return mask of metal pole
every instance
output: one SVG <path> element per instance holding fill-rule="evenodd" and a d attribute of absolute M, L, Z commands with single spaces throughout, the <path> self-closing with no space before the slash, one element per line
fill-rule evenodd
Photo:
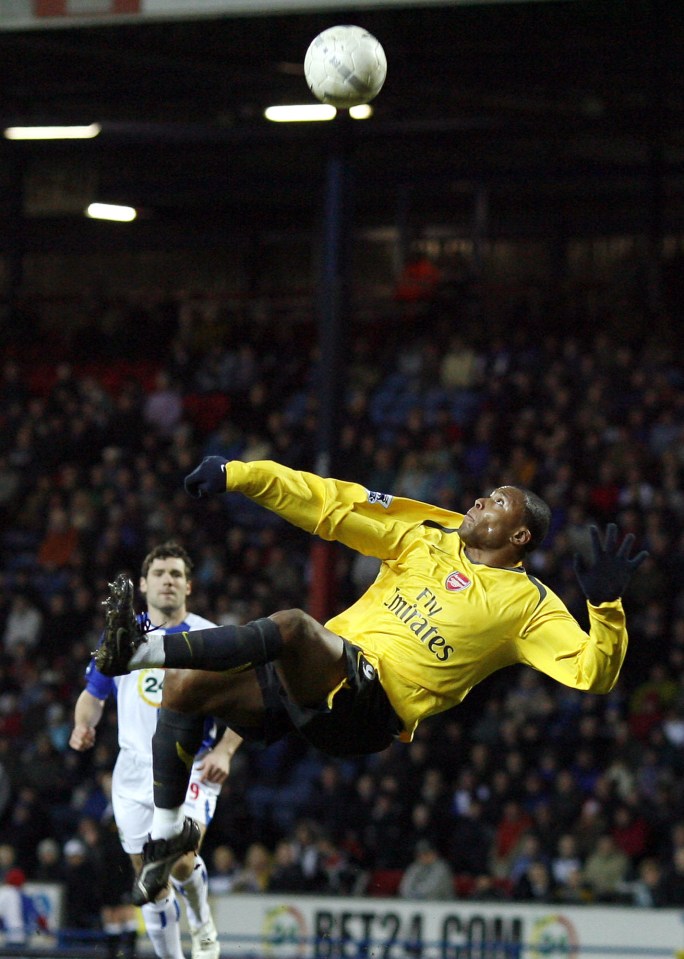
<path fill-rule="evenodd" d="M 344 408 L 346 362 L 345 345 L 349 328 L 349 271 L 350 175 L 347 151 L 338 147 L 328 158 L 324 207 L 323 238 L 317 316 L 320 363 L 318 383 L 319 423 L 316 471 L 321 476 L 339 475 L 339 434 Z M 325 621 L 333 612 L 335 601 L 335 545 L 314 539 L 311 552 L 312 574 L 308 609 L 315 618 Z"/>

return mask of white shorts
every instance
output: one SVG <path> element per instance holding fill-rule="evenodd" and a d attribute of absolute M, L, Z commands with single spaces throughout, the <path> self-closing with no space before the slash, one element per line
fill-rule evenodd
<path fill-rule="evenodd" d="M 113 770 L 112 787 L 112 803 L 114 815 L 123 849 L 129 854 L 140 853 L 151 831 L 154 808 L 152 764 L 151 759 L 128 750 L 120 750 Z M 221 785 L 212 783 L 201 783 L 196 762 L 192 770 L 183 810 L 184 814 L 206 828 L 213 817 Z"/>

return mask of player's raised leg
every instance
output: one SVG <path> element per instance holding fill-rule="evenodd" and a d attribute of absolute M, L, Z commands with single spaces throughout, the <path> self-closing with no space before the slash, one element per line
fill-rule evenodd
<path fill-rule="evenodd" d="M 107 675 L 117 675 L 144 668 L 159 667 L 236 673 L 275 661 L 288 695 L 300 705 L 312 705 L 321 701 L 346 675 L 343 641 L 303 611 L 295 609 L 282 611 L 240 626 L 232 625 L 146 637 L 144 628 L 137 621 L 133 607 L 133 586 L 125 576 L 119 576 L 110 586 L 103 642 L 95 653 L 95 662 L 99 670 Z"/>

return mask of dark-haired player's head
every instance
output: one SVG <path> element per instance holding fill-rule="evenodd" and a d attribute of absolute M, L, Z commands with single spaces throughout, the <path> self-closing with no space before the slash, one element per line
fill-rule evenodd
<path fill-rule="evenodd" d="M 185 549 L 174 541 L 169 541 L 153 548 L 145 557 L 142 564 L 141 575 L 146 578 L 153 561 L 158 559 L 177 558 L 182 560 L 184 564 L 187 578 L 190 579 L 194 565 L 189 555 Z"/>
<path fill-rule="evenodd" d="M 467 547 L 489 553 L 496 552 L 505 558 L 506 554 L 519 559 L 539 546 L 547 534 L 550 524 L 551 512 L 549 507 L 538 495 L 523 487 L 508 485 L 494 489 L 489 496 L 479 497 L 464 516 L 459 534 Z"/>
<path fill-rule="evenodd" d="M 520 490 L 524 498 L 524 512 L 523 519 L 530 531 L 530 538 L 525 548 L 525 553 L 529 553 L 541 545 L 548 533 L 551 520 L 551 510 L 549 506 L 544 500 L 531 490 L 521 487 L 513 487 Z"/>

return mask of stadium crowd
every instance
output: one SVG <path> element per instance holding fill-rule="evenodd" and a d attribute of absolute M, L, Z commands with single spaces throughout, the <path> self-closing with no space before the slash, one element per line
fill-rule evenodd
<path fill-rule="evenodd" d="M 586 625 L 586 607 L 572 570 L 572 554 L 587 547 L 587 523 L 615 521 L 651 553 L 625 597 L 631 644 L 618 688 L 604 698 L 569 690 L 524 667 L 506 670 L 481 684 L 458 709 L 420 727 L 414 742 L 365 759 L 331 762 L 294 738 L 262 751 L 244 746 L 235 759 L 204 847 L 214 892 L 271 891 L 457 896 L 684 907 L 684 373 L 671 344 L 647 335 L 628 343 L 606 332 L 542 334 L 522 318 L 506 333 L 467 335 L 443 307 L 429 323 L 358 326 L 350 336 L 338 475 L 367 487 L 459 509 L 482 492 L 507 482 L 531 486 L 553 507 L 552 533 L 530 560 L 531 571 L 560 594 L 574 615 Z M 227 496 L 197 503 L 184 493 L 182 479 L 204 455 L 277 460 L 296 468 L 315 469 L 320 378 L 326 375 L 316 346 L 291 350 L 287 329 L 196 317 L 190 308 L 120 313 L 47 350 L 9 342 L 0 377 L 0 875 L 19 866 L 29 879 L 65 881 L 70 925 L 98 928 L 97 871 L 107 867 L 105 833 L 116 741 L 115 708 L 108 708 L 95 751 L 78 754 L 66 746 L 84 670 L 102 627 L 101 600 L 114 573 L 136 569 L 151 547 L 172 538 L 190 549 L 195 562 L 192 610 L 219 623 L 243 622 L 285 606 L 306 606 L 310 584 L 309 539 L 241 498 Z M 338 603 L 348 603 L 375 574 L 374 562 L 337 549 Z"/>

